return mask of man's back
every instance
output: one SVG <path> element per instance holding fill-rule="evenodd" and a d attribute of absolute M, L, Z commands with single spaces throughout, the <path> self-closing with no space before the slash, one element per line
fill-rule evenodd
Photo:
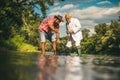
<path fill-rule="evenodd" d="M 53 25 L 53 24 L 55 20 L 55 18 L 54 17 L 50 17 L 45 19 L 44 19 L 41 24 L 40 23 L 39 29 L 41 32 L 45 32 L 49 33 L 50 31 L 49 25 Z"/>

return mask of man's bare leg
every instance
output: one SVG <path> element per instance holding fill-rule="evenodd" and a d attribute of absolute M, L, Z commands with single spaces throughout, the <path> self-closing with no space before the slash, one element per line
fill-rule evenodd
<path fill-rule="evenodd" d="M 41 49 L 41 55 L 44 55 L 45 53 L 45 42 L 41 42 L 41 47 L 42 51 Z"/>
<path fill-rule="evenodd" d="M 57 45 L 56 41 L 53 41 L 52 43 L 54 54 L 55 56 L 56 54 L 56 43 Z"/>

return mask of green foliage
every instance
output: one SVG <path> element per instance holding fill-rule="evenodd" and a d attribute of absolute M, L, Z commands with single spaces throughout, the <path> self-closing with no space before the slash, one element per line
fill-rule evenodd
<path fill-rule="evenodd" d="M 22 44 L 24 39 L 21 37 L 19 36 L 21 35 L 17 35 L 12 38 L 8 40 L 4 41 L 1 42 L 3 42 L 0 46 L 5 47 L 8 49 L 16 50 L 20 45 L 21 47 L 21 43 Z"/>
<path fill-rule="evenodd" d="M 0 45 L 2 48 L 3 46 L 8 48 L 8 46 L 10 50 L 13 46 L 13 49 L 20 48 L 17 46 L 20 46 L 22 41 L 23 44 L 24 42 L 27 43 L 34 45 L 38 45 L 37 44 L 36 38 L 38 38 L 38 28 L 39 22 L 43 19 L 36 13 L 34 13 L 34 7 L 37 5 L 39 5 L 43 13 L 43 16 L 47 15 L 45 14 L 44 14 L 48 8 L 48 5 L 46 4 L 52 5 L 53 2 L 49 2 L 52 0 L 10 0 L 12 1 L 7 0 L 4 0 L 0 1 L 0 6 L 1 4 L 0 11 L 1 9 L 0 14 L 0 23 L 1 21 L 0 28 L 0 40 L 1 40 L 0 42 L 4 42 Z M 18 38 L 16 35 L 18 35 L 22 38 Z M 21 39 L 24 41 L 19 40 Z M 17 38 L 19 39 L 18 41 Z"/>
<path fill-rule="evenodd" d="M 67 37 L 63 37 L 61 40 L 60 38 L 61 42 L 61 43 L 57 45 L 57 50 L 62 53 L 63 52 L 65 52 L 66 51 L 67 53 L 66 46 L 65 46 L 67 42 Z"/>
<path fill-rule="evenodd" d="M 19 36 L 21 35 L 17 35 L 12 38 L 8 40 L 4 41 L 0 41 L 1 44 L 0 45 L 1 47 L 5 47 L 9 50 L 13 50 L 24 51 L 30 51 L 28 52 L 33 51 L 37 51 L 37 47 L 34 47 L 34 46 L 30 44 L 24 43 L 24 38 L 22 37 Z"/>
<path fill-rule="evenodd" d="M 52 43 L 47 40 L 46 43 L 46 49 L 45 47 L 46 51 L 52 51 L 53 50 L 52 47 Z"/>
<path fill-rule="evenodd" d="M 85 28 L 85 29 L 82 30 L 82 32 L 83 40 L 86 40 L 89 36 L 89 34 L 90 30 Z"/>
<path fill-rule="evenodd" d="M 0 43 L 1 43 L 0 46 L 0 51 L 2 48 L 6 48 L 10 50 L 13 49 L 11 50 L 16 50 L 16 47 L 14 43 L 10 41 L 6 40 L 8 41 L 3 40 L 5 41 L 1 40 Z"/>
<path fill-rule="evenodd" d="M 116 21 L 111 21 L 111 24 L 109 25 L 104 24 L 106 23 L 96 25 L 95 28 L 95 32 L 97 33 L 93 35 L 89 37 L 90 36 L 86 37 L 83 37 L 83 40 L 81 44 L 82 46 L 83 53 L 106 53 L 104 52 L 111 53 L 115 53 L 120 52 L 120 46 L 119 48 L 120 42 L 120 23 Z"/>
<path fill-rule="evenodd" d="M 107 27 L 108 26 L 104 23 L 102 24 L 96 25 L 95 28 L 94 28 L 96 33 L 100 36 L 101 35 L 102 36 L 106 33 Z"/>
<path fill-rule="evenodd" d="M 10 42 L 12 42 L 18 51 L 36 51 L 37 49 L 37 48 L 29 44 L 24 43 L 24 38 L 22 37 L 19 36 L 21 35 L 17 35 L 10 39 Z"/>
<path fill-rule="evenodd" d="M 30 44 L 23 43 L 19 46 L 18 51 L 27 52 L 25 51 L 29 52 L 33 52 L 37 51 L 37 47 L 34 46 Z"/>
<path fill-rule="evenodd" d="M 91 41 L 87 40 L 89 41 L 81 42 L 81 44 L 82 52 L 85 53 L 95 53 L 94 47 L 94 43 L 91 39 Z"/>
<path fill-rule="evenodd" d="M 18 35 L 14 36 L 14 37 L 10 39 L 10 41 L 16 43 L 17 46 L 21 45 L 23 43 L 24 39 L 23 37 L 20 37 L 20 35 Z"/>

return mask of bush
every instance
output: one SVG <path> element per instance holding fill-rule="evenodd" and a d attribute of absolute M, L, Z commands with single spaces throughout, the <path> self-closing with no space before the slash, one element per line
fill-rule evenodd
<path fill-rule="evenodd" d="M 4 47 L 8 49 L 8 50 L 12 50 L 25 51 L 29 51 L 29 52 L 33 51 L 37 51 L 37 47 L 34 47 L 33 45 L 25 43 L 24 40 L 24 38 L 22 37 L 19 36 L 21 35 L 17 35 L 12 38 L 8 40 L 4 41 L 0 41 L 0 43 L 3 43 L 1 44 L 0 45 L 0 47 Z"/>
<path fill-rule="evenodd" d="M 37 51 L 37 47 L 34 47 L 34 46 L 30 44 L 22 43 L 22 45 L 18 47 L 18 49 L 16 50 L 24 52 L 24 51 L 27 52 L 25 51 L 29 52 L 32 52 Z"/>

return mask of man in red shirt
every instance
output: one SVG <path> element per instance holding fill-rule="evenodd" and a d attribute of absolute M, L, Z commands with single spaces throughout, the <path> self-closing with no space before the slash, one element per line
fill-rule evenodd
<path fill-rule="evenodd" d="M 40 23 L 38 30 L 39 28 L 40 35 L 41 47 L 42 51 L 41 49 L 41 54 L 44 55 L 45 53 L 45 43 L 47 38 L 50 42 L 52 42 L 53 49 L 54 53 L 55 56 L 56 54 L 56 46 L 58 41 L 59 43 L 59 36 L 60 32 L 59 27 L 60 22 L 64 21 L 62 20 L 62 16 L 58 15 L 55 16 L 51 17 L 50 17 L 43 20 L 41 24 Z"/>

